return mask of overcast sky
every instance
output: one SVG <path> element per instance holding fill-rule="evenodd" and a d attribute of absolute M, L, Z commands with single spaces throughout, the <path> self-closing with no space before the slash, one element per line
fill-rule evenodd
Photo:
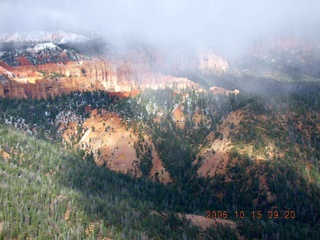
<path fill-rule="evenodd" d="M 54 0 L 50 1 L 42 0 L 0 0 L 0 32 L 26 31 L 35 29 L 46 30 L 56 30 L 60 29 L 74 31 L 81 29 L 90 29 L 105 33 L 110 36 L 137 35 L 154 42 L 183 42 L 212 44 L 229 46 L 266 35 L 291 33 L 300 34 L 309 34 L 318 35 L 320 27 L 320 0 L 314 0 L 229 0 L 161 0 L 113 0 Z"/>

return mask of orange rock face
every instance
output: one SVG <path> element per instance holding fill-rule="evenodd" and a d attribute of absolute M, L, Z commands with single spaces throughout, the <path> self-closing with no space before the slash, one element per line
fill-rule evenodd
<path fill-rule="evenodd" d="M 24 86 L 23 84 L 13 81 L 2 81 L 4 82 L 0 82 L 0 97 L 6 97 L 15 98 L 13 97 L 25 98 L 27 97 Z"/>
<path fill-rule="evenodd" d="M 169 87 L 177 90 L 187 88 L 193 88 L 198 89 L 199 85 L 185 78 L 179 78 L 152 72 L 144 68 L 139 70 L 136 66 L 127 62 L 112 63 L 105 60 L 94 59 L 90 61 L 70 62 L 63 64 L 52 63 L 34 66 L 28 65 L 25 61 L 25 66 L 14 67 L 10 67 L 3 63 L 1 65 L 4 70 L 7 71 L 6 77 L 8 81 L 0 82 L 0 96 L 5 97 L 15 97 L 19 98 L 24 97 L 39 98 L 45 98 L 75 91 L 86 91 L 103 90 L 111 92 L 124 92 L 124 96 L 134 95 L 147 88 L 158 89 L 162 89 Z"/>

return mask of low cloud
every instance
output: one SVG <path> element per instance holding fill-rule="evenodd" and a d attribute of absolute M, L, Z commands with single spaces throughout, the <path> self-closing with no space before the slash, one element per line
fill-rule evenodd
<path fill-rule="evenodd" d="M 87 1 L 82 0 L 72 1 L 59 0 L 51 1 L 32 0 L 16 1 L 2 0 L 0 4 L 0 32 L 6 32 L 40 30 L 95 31 L 115 39 L 125 36 L 135 35 L 154 43 L 168 43 L 203 44 L 215 46 L 227 49 L 235 50 L 248 42 L 260 37 L 288 34 L 301 35 L 312 37 L 319 37 L 319 30 L 320 16 L 319 12 L 320 2 L 316 0 L 286 0 L 255 1 L 251 0 L 239 1 L 234 0 L 228 1 L 207 0 L 187 1 L 180 0 L 174 1 L 165 0 L 161 1 L 138 0 L 134 1 L 123 0 L 113 1 L 101 1 L 97 0 Z"/>

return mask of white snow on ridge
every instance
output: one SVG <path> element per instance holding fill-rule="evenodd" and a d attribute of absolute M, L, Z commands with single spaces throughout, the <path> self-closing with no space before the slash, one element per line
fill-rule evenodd
<path fill-rule="evenodd" d="M 28 48 L 29 52 L 31 49 L 31 51 L 33 50 L 35 51 L 39 51 L 47 49 L 61 49 L 58 46 L 50 42 L 51 43 L 46 43 L 38 44 L 34 47 L 32 48 Z"/>
<path fill-rule="evenodd" d="M 89 40 L 89 38 L 85 36 L 79 34 L 62 31 L 56 31 L 52 32 L 46 31 L 33 31 L 31 32 L 23 32 L 9 33 L 5 33 L 0 35 L 0 42 L 49 42 L 57 44 L 65 43 L 70 42 L 83 42 Z"/>

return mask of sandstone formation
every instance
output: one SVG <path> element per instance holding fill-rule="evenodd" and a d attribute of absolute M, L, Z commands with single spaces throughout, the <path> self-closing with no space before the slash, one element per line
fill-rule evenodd
<path fill-rule="evenodd" d="M 74 91 L 86 91 L 103 90 L 111 92 L 128 92 L 142 90 L 147 88 L 158 89 L 162 89 L 169 87 L 179 91 L 186 88 L 193 88 L 198 89 L 199 85 L 185 78 L 179 78 L 168 75 L 164 75 L 147 70 L 143 71 L 139 70 L 132 64 L 125 62 L 112 63 L 106 60 L 95 59 L 90 61 L 68 62 L 66 64 L 52 63 L 34 66 L 33 65 L 14 67 L 8 67 L 5 63 L 1 63 L 2 75 L 5 80 L 0 82 L 0 97 L 15 97 L 19 98 L 24 97 L 39 98 L 44 98 Z"/>
<path fill-rule="evenodd" d="M 197 55 L 199 63 L 198 67 L 201 72 L 208 74 L 212 73 L 218 75 L 219 75 L 226 72 L 229 68 L 228 62 L 223 58 L 211 50 L 205 50 L 207 51 L 201 50 L 203 51 L 199 51 Z"/>
<path fill-rule="evenodd" d="M 214 87 L 210 87 L 210 91 L 215 94 L 221 94 L 226 95 L 233 94 L 237 95 L 241 92 L 237 89 L 233 90 L 233 91 L 222 88 L 221 87 L 213 86 Z"/>

